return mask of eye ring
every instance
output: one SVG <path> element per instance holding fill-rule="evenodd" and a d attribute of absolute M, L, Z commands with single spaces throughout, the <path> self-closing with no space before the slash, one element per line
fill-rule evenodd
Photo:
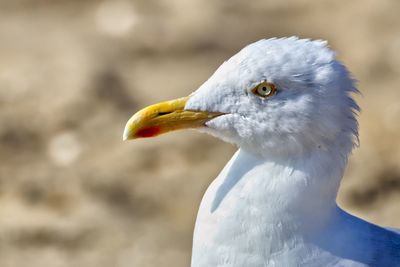
<path fill-rule="evenodd" d="M 262 98 L 267 98 L 273 96 L 276 92 L 277 90 L 275 85 L 271 83 L 264 81 L 262 82 L 256 86 L 251 90 L 253 94 Z"/>

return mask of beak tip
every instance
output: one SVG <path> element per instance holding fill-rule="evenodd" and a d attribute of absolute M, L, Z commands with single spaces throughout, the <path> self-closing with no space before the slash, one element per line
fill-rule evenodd
<path fill-rule="evenodd" d="M 123 141 L 126 141 L 133 138 L 130 137 L 130 132 L 129 127 L 125 127 L 122 138 Z"/>
<path fill-rule="evenodd" d="M 152 105 L 137 112 L 127 121 L 122 137 L 123 141 L 134 139 L 153 137 L 169 131 L 185 128 L 188 128 L 189 121 L 199 121 L 198 116 L 186 116 L 182 115 L 184 111 L 185 104 L 189 97 L 184 97 Z M 159 116 L 162 112 L 164 116 Z M 178 122 L 178 126 L 173 124 Z"/>

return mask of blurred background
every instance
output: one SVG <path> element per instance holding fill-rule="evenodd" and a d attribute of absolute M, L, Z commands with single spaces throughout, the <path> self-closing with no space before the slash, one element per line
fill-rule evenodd
<path fill-rule="evenodd" d="M 177 132 L 157 138 L 123 143 L 121 137 L 125 123 L 134 112 L 151 103 L 187 95 L 201 85 L 221 63 L 247 44 L 262 38 L 297 35 L 302 37 L 327 39 L 357 79 L 363 95 L 356 97 L 363 110 L 360 117 L 360 147 L 353 154 L 339 194 L 340 205 L 361 217 L 386 226 L 400 227 L 400 21 L 399 16 L 400 0 L 367 0 L 335 1 L 287 0 L 251 1 L 225 0 L 218 1 L 190 0 L 79 0 L 0 0 L 0 267 L 117 266 L 189 266 L 192 234 L 197 209 L 205 189 L 235 151 L 234 147 L 208 136 L 191 131 Z"/>

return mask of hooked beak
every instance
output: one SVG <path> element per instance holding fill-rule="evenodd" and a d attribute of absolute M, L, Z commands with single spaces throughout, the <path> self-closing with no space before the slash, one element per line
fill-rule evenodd
<path fill-rule="evenodd" d="M 123 135 L 123 140 L 126 140 L 140 138 L 152 137 L 172 131 L 182 129 L 204 127 L 205 122 L 223 114 L 224 113 L 217 112 L 197 111 L 184 109 L 186 103 L 190 97 L 189 96 L 155 104 L 147 107 L 139 111 L 129 119 L 125 127 Z"/>

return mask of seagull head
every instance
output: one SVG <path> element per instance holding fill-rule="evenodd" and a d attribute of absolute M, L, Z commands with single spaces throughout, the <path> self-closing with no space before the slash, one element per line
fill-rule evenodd
<path fill-rule="evenodd" d="M 346 155 L 351 151 L 358 132 L 356 114 L 359 109 L 352 96 L 352 92 L 357 92 L 354 82 L 346 68 L 335 58 L 335 54 L 327 45 L 325 41 L 292 38 L 276 38 L 258 41 L 247 46 L 221 65 L 210 78 L 189 96 L 152 105 L 136 113 L 126 124 L 123 140 L 144 137 L 151 137 L 174 130 L 186 128 L 195 128 L 238 146 L 242 149 L 257 155 L 278 157 L 301 156 L 316 150 L 339 149 L 341 154 Z"/>

